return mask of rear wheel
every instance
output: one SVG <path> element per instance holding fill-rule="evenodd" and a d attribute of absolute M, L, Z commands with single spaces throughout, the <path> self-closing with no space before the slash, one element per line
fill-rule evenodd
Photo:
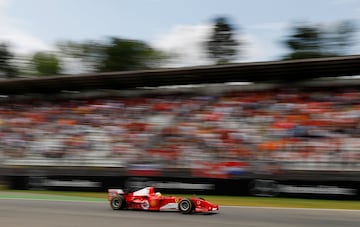
<path fill-rule="evenodd" d="M 181 213 L 185 214 L 189 214 L 193 212 L 194 206 L 191 200 L 187 199 L 182 199 L 179 203 L 178 207 Z"/>
<path fill-rule="evenodd" d="M 125 202 L 122 196 L 116 196 L 118 197 L 113 197 L 110 202 L 110 205 L 113 210 L 119 210 L 124 208 Z"/>

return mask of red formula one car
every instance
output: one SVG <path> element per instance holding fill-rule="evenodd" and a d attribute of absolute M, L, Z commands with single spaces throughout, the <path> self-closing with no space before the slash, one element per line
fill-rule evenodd
<path fill-rule="evenodd" d="M 136 210 L 141 210 L 160 211 L 165 210 L 169 211 L 173 210 L 175 211 L 179 211 L 184 214 L 197 213 L 215 213 L 219 211 L 219 206 L 211 203 L 207 201 L 202 198 L 195 197 L 189 198 L 185 198 L 173 196 L 162 196 L 159 192 L 155 192 L 155 187 L 146 187 L 137 191 L 126 193 L 121 189 L 108 189 L 108 200 L 110 201 L 110 205 L 113 210 L 129 209 Z"/>

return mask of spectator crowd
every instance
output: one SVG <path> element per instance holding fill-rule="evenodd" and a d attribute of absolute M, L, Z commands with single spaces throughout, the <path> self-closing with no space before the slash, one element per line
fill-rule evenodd
<path fill-rule="evenodd" d="M 332 89 L 301 89 L 278 89 L 258 91 L 236 91 L 213 95 L 189 94 L 177 94 L 125 97 L 115 97 L 65 100 L 57 99 L 17 101 L 2 101 L 0 108 L 0 151 L 2 157 L 13 158 L 41 157 L 51 159 L 64 159 L 72 157 L 89 157 L 111 159 L 116 158 L 128 163 L 155 163 L 165 167 L 190 167 L 220 163 L 231 166 L 237 162 L 236 167 L 241 168 L 257 162 L 298 163 L 305 165 L 309 163 L 336 163 L 349 166 L 358 165 L 360 158 L 360 90 L 352 88 Z"/>

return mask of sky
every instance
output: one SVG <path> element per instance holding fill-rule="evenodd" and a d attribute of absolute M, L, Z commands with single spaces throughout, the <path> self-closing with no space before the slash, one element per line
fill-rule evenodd
<path fill-rule="evenodd" d="M 103 40 L 109 37 L 119 37 L 145 41 L 156 48 L 174 53 L 177 57 L 167 64 L 172 67 L 203 65 L 210 64 L 200 46 L 209 34 L 213 19 L 219 16 L 224 16 L 228 17 L 236 32 L 236 37 L 244 44 L 237 62 L 253 62 L 277 60 L 288 52 L 282 42 L 289 33 L 289 28 L 295 23 L 300 22 L 330 24 L 346 20 L 351 20 L 360 25 L 360 0 L 197 0 L 0 0 L 0 42 L 8 42 L 15 53 L 21 55 L 31 54 L 36 51 L 56 51 L 56 42 L 68 40 L 76 41 L 95 40 Z M 349 54 L 360 54 L 360 34 L 356 33 L 357 43 Z"/>

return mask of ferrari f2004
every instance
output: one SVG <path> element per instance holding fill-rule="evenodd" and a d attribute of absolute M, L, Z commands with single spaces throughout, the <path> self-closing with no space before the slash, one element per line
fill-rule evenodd
<path fill-rule="evenodd" d="M 160 193 L 155 191 L 155 187 L 146 187 L 137 191 L 129 192 L 125 192 L 121 189 L 108 189 L 108 198 L 110 205 L 113 210 L 129 209 L 134 210 L 144 210 L 155 211 L 170 210 L 179 211 L 184 214 L 197 213 L 215 213 L 219 211 L 219 206 L 208 201 L 202 198 L 198 197 L 185 198 L 176 196 L 164 196 Z"/>

